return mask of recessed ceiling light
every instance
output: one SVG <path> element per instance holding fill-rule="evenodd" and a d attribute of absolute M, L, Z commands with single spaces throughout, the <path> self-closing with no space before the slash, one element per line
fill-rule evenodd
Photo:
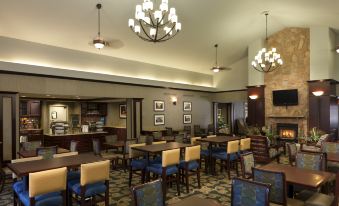
<path fill-rule="evenodd" d="M 48 94 L 45 96 L 49 97 L 52 96 Z"/>
<path fill-rule="evenodd" d="M 26 96 L 20 96 L 23 98 L 28 97 Z"/>

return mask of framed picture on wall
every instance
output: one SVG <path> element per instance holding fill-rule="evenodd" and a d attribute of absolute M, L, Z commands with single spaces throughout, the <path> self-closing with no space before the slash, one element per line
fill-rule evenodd
<path fill-rule="evenodd" d="M 161 114 L 162 115 L 155 114 L 154 117 L 154 125 L 156 126 L 160 125 L 164 125 L 165 123 L 165 115 Z"/>
<path fill-rule="evenodd" d="M 127 117 L 127 105 L 125 104 L 121 104 L 123 105 L 119 105 L 119 117 L 123 119 Z"/>
<path fill-rule="evenodd" d="M 51 119 L 57 119 L 57 112 L 56 111 L 52 111 L 51 114 Z"/>
<path fill-rule="evenodd" d="M 186 111 L 192 111 L 192 102 L 185 102 L 184 100 L 183 105 L 183 110 Z"/>
<path fill-rule="evenodd" d="M 160 100 L 154 100 L 154 111 L 158 112 L 159 111 L 165 111 L 165 102 Z"/>
<path fill-rule="evenodd" d="M 192 122 L 192 115 L 190 114 L 184 114 L 183 117 L 183 123 L 186 124 L 191 124 Z"/>

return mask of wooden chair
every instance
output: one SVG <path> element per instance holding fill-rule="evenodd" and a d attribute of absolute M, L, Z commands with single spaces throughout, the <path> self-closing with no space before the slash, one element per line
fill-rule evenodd
<path fill-rule="evenodd" d="M 68 183 L 70 204 L 72 205 L 73 201 L 74 200 L 82 206 L 87 205 L 86 201 L 90 200 L 90 205 L 93 205 L 99 202 L 105 201 L 105 206 L 109 206 L 109 180 L 110 160 L 95 162 L 94 163 L 82 164 L 80 168 L 81 173 L 80 174 L 80 179 L 73 180 Z M 75 195 L 73 198 L 73 194 Z"/>
<path fill-rule="evenodd" d="M 22 178 L 24 179 L 18 180 L 17 177 L 13 172 L 12 174 L 12 178 L 14 182 L 12 186 L 13 194 L 13 205 L 16 206 L 18 201 L 18 196 L 19 192 L 20 192 L 26 188 L 26 184 L 28 184 L 25 182 L 27 177 Z M 42 156 L 36 156 L 38 157 L 23 158 L 11 160 L 11 163 L 27 162 L 30 161 L 41 160 L 42 158 Z"/>
<path fill-rule="evenodd" d="M 284 173 L 282 172 L 278 172 L 268 171 L 256 168 L 253 168 L 253 180 L 257 182 L 265 183 L 266 184 L 270 184 L 271 186 L 270 191 L 271 189 L 270 197 L 269 199 L 271 203 L 270 205 L 277 205 L 275 204 L 281 205 L 288 206 L 286 205 L 297 206 L 303 206 L 304 202 L 295 199 L 287 198 L 286 182 L 286 178 Z"/>
<path fill-rule="evenodd" d="M 160 164 L 152 164 L 147 167 L 147 172 L 150 173 L 157 174 L 155 175 L 160 175 L 162 179 L 163 191 L 164 199 L 166 199 L 167 185 L 167 183 L 172 183 L 170 182 L 176 181 L 178 195 L 180 196 L 180 187 L 179 182 L 180 184 L 179 177 L 179 170 L 178 166 L 180 161 L 180 149 L 174 149 L 172 150 L 163 151 L 162 154 L 162 163 Z M 175 175 L 175 178 L 173 178 L 173 175 Z M 149 178 L 149 174 L 147 175 Z"/>
<path fill-rule="evenodd" d="M 160 179 L 142 185 L 136 186 L 131 189 L 132 197 L 134 206 L 145 206 L 149 205 L 164 206 L 165 204 L 165 200 L 163 197 L 162 184 L 163 186 L 161 179 Z"/>
<path fill-rule="evenodd" d="M 122 166 L 125 171 L 128 166 L 128 162 L 130 150 L 130 145 L 138 143 L 136 139 L 129 139 L 124 142 L 124 149 L 122 154 L 115 154 L 116 159 L 115 157 L 113 160 L 113 165 L 115 168 L 118 164 L 119 166 L 119 160 L 121 160 Z"/>
<path fill-rule="evenodd" d="M 75 179 L 79 179 L 80 177 L 80 172 L 76 170 L 78 169 L 76 168 L 71 168 L 73 169 L 68 169 L 67 177 L 67 181 L 70 181 Z M 70 156 L 74 156 L 78 155 L 78 152 L 66 152 L 68 153 L 55 154 L 54 153 L 53 158 L 60 158 Z"/>
<path fill-rule="evenodd" d="M 39 205 L 61 205 L 66 206 L 66 183 L 67 167 L 62 168 L 33 173 L 29 173 L 29 182 L 28 191 L 23 190 L 18 193 L 18 198 L 20 202 L 24 205 L 28 205 L 32 206 Z"/>
<path fill-rule="evenodd" d="M 251 140 L 251 146 L 255 161 L 259 163 L 268 163 L 274 160 L 276 160 L 279 164 L 280 157 L 280 153 L 277 148 L 278 147 L 269 145 L 268 138 L 265 136 L 250 136 Z"/>
<path fill-rule="evenodd" d="M 200 187 L 200 154 L 201 146 L 199 145 L 196 146 L 188 147 L 185 148 L 185 158 L 184 160 L 180 162 L 179 166 L 180 172 L 181 177 L 182 175 L 182 179 L 185 179 L 186 190 L 188 194 L 189 192 L 189 177 L 193 175 L 197 175 L 198 187 L 199 189 Z"/>
<path fill-rule="evenodd" d="M 49 147 L 38 147 L 36 150 L 36 155 L 38 156 L 42 156 L 44 160 L 45 159 L 52 159 L 54 154 L 57 154 L 57 146 L 53 146 Z"/>
<path fill-rule="evenodd" d="M 233 178 L 232 182 L 231 197 L 231 205 L 234 206 L 268 206 L 270 205 L 269 200 L 270 189 L 270 185 L 259 182 L 251 181 L 243 179 L 237 178 Z"/>
<path fill-rule="evenodd" d="M 240 155 L 241 167 L 242 173 L 242 177 L 246 179 L 252 178 L 253 177 L 252 168 L 256 167 L 255 166 L 255 163 L 253 153 L 251 152 L 247 152 L 249 153 L 244 153 Z"/>
<path fill-rule="evenodd" d="M 111 145 L 115 143 L 118 141 L 118 136 L 116 135 L 106 135 L 105 138 L 105 142 L 103 143 L 104 147 L 104 148 L 106 151 L 107 153 L 109 149 L 118 149 L 115 147 Z"/>
<path fill-rule="evenodd" d="M 228 174 L 228 178 L 231 179 L 231 172 L 230 174 L 231 166 L 233 166 L 234 164 L 237 175 L 239 177 L 238 168 L 237 160 L 238 162 L 239 144 L 239 140 L 234 140 L 236 141 L 229 141 L 227 144 L 227 150 L 223 152 L 212 153 L 213 161 L 214 161 L 213 165 L 215 168 L 216 160 L 221 160 L 220 165 L 221 170 L 222 172 L 224 167 L 227 170 Z M 215 170 L 215 169 L 216 168 L 212 169 Z"/>
<path fill-rule="evenodd" d="M 129 162 L 130 160 L 129 169 L 129 186 L 131 186 L 131 185 L 133 174 L 139 175 L 141 177 L 141 182 L 144 183 L 145 181 L 145 172 L 147 164 L 147 160 L 142 157 L 146 154 L 143 154 L 145 153 L 132 149 L 136 147 L 144 146 L 147 144 L 145 143 L 140 143 L 138 144 L 133 144 L 129 145 Z M 142 172 L 139 174 L 138 171 Z"/>
<path fill-rule="evenodd" d="M 246 153 L 250 151 L 251 149 L 251 138 L 243 138 L 245 139 L 241 139 L 240 142 L 240 153 Z"/>

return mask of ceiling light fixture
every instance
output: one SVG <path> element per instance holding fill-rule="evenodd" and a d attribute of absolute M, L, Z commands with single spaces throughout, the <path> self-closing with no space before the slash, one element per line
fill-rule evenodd
<path fill-rule="evenodd" d="M 324 91 L 318 90 L 319 91 L 314 91 L 311 93 L 315 96 L 319 96 L 318 97 L 323 95 L 324 93 Z"/>
<path fill-rule="evenodd" d="M 265 48 L 268 46 L 268 27 L 267 25 L 269 12 L 265 10 L 264 14 L 266 18 L 266 32 L 265 47 L 260 50 L 259 51 L 252 63 L 253 68 L 260 72 L 268 73 L 273 71 L 280 67 L 283 63 L 281 56 L 278 52 L 277 54 L 276 48 L 272 48 L 271 50 Z"/>
<path fill-rule="evenodd" d="M 101 36 L 101 22 L 100 15 L 101 17 L 100 11 L 102 7 L 102 5 L 101 4 L 97 4 L 96 7 L 98 10 L 98 34 L 93 41 L 93 46 L 94 44 L 95 48 L 100 49 L 104 48 L 106 44 L 106 43 L 102 37 Z"/>
<path fill-rule="evenodd" d="M 214 45 L 216 52 L 215 66 L 214 66 L 210 69 L 215 73 L 217 73 L 224 70 L 231 70 L 231 68 L 221 67 L 218 65 L 218 44 L 216 44 Z"/>
<path fill-rule="evenodd" d="M 249 98 L 253 100 L 254 100 L 258 99 L 258 95 L 250 95 Z"/>
<path fill-rule="evenodd" d="M 163 42 L 168 40 L 174 37 L 182 29 L 182 25 L 178 21 L 178 17 L 176 14 L 176 8 L 169 8 L 168 4 L 168 0 L 162 0 L 159 6 L 159 10 L 154 10 L 155 6 L 152 0 L 144 0 L 143 4 L 136 5 L 135 19 L 129 19 L 128 24 L 131 29 L 137 34 L 137 36 L 146 41 L 155 43 L 159 42 Z"/>
<path fill-rule="evenodd" d="M 336 48 L 336 52 L 339 53 L 339 44 Z"/>

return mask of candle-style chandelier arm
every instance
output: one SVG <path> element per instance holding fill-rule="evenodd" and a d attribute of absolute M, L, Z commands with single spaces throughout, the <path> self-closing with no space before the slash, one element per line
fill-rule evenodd
<path fill-rule="evenodd" d="M 166 37 L 171 37 L 165 40 L 165 41 L 171 38 L 172 38 L 180 32 L 176 32 L 172 35 L 169 34 L 174 30 L 175 26 L 175 24 L 174 24 L 169 32 L 165 34 L 162 38 L 159 38 L 159 41 L 163 41 Z"/>
<path fill-rule="evenodd" d="M 142 23 L 143 20 L 139 20 L 139 23 L 141 28 L 143 32 L 147 37 L 151 39 L 151 38 L 146 31 Z M 137 35 L 140 36 L 140 34 Z"/>

